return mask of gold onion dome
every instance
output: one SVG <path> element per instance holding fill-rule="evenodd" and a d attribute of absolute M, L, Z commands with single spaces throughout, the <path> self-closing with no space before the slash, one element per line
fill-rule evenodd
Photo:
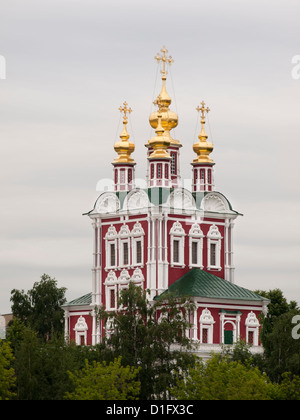
<path fill-rule="evenodd" d="M 128 120 L 127 113 L 129 114 L 132 112 L 132 108 L 127 108 L 128 103 L 124 102 L 123 107 L 119 107 L 120 112 L 124 114 L 123 117 L 123 130 L 120 136 L 120 140 L 116 142 L 114 146 L 114 150 L 118 153 L 118 156 L 114 159 L 113 164 L 118 163 L 124 163 L 135 164 L 134 158 L 133 160 L 130 155 L 135 149 L 135 144 L 129 141 L 129 135 L 127 131 L 127 124 Z"/>
<path fill-rule="evenodd" d="M 162 55 L 157 54 L 154 58 L 156 59 L 158 63 L 161 61 L 163 65 L 162 76 L 162 88 L 160 93 L 157 98 L 153 103 L 158 106 L 158 111 L 152 112 L 149 118 L 149 122 L 152 128 L 156 129 L 158 125 L 158 114 L 161 114 L 161 125 L 165 132 L 165 135 L 170 137 L 171 144 L 176 144 L 181 146 L 178 140 L 174 140 L 170 135 L 170 131 L 178 125 L 178 115 L 174 112 L 169 109 L 169 107 L 172 101 L 166 89 L 166 63 L 170 64 L 174 61 L 171 56 L 166 57 L 166 53 L 169 51 L 164 47 L 161 49 Z"/>
<path fill-rule="evenodd" d="M 153 149 L 153 151 L 149 157 L 149 159 L 171 159 L 170 155 L 167 151 L 167 149 L 170 145 L 170 137 L 166 135 L 163 128 L 161 124 L 161 118 L 162 118 L 161 114 L 158 114 L 158 122 L 156 130 L 156 136 L 152 137 L 148 142 L 148 146 Z"/>
<path fill-rule="evenodd" d="M 196 110 L 201 112 L 201 131 L 198 137 L 199 141 L 195 142 L 193 146 L 193 149 L 197 156 L 198 157 L 193 160 L 193 163 L 214 163 L 212 159 L 209 156 L 210 154 L 213 150 L 213 144 L 207 141 L 208 136 L 207 135 L 205 131 L 204 124 L 205 126 L 205 112 L 206 114 L 210 111 L 209 107 L 205 108 L 205 104 L 203 100 L 201 103 L 202 107 L 197 106 Z"/>

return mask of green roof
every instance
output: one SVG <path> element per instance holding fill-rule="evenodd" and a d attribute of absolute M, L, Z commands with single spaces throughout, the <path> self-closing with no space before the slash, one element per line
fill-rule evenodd
<path fill-rule="evenodd" d="M 169 286 L 169 288 L 158 297 L 161 297 L 169 292 L 177 296 L 185 296 L 198 297 L 222 299 L 257 301 L 257 302 L 267 300 L 252 291 L 236 285 L 230 282 L 198 268 L 194 268 L 182 277 Z"/>
<path fill-rule="evenodd" d="M 87 294 L 69 302 L 62 306 L 75 306 L 86 305 L 90 305 L 92 301 L 92 293 L 89 293 Z"/>

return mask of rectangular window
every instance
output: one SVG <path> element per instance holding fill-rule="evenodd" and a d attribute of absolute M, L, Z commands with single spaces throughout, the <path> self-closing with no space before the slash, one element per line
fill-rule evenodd
<path fill-rule="evenodd" d="M 198 176 L 198 170 L 196 169 L 194 169 L 194 184 L 198 183 L 197 182 Z"/>
<path fill-rule="evenodd" d="M 165 164 L 165 178 L 168 179 L 169 177 L 169 169 L 168 164 Z"/>
<path fill-rule="evenodd" d="M 179 263 L 179 240 L 174 240 L 173 243 L 173 262 L 175 263 Z"/>
<path fill-rule="evenodd" d="M 111 308 L 115 308 L 116 302 L 115 295 L 115 291 L 116 290 L 112 289 L 110 291 L 110 306 Z"/>
<path fill-rule="evenodd" d="M 129 263 L 128 245 L 128 242 L 124 242 L 123 245 L 123 265 L 128 265 Z"/>
<path fill-rule="evenodd" d="M 162 164 L 157 164 L 157 178 L 160 179 L 161 179 L 162 175 Z"/>
<path fill-rule="evenodd" d="M 210 246 L 210 266 L 216 266 L 216 245 L 215 243 L 211 243 Z"/>
<path fill-rule="evenodd" d="M 202 343 L 208 343 L 208 330 L 207 328 L 203 328 L 202 331 Z"/>
<path fill-rule="evenodd" d="M 254 332 L 252 331 L 248 331 L 248 344 L 252 344 L 253 346 L 254 340 Z"/>
<path fill-rule="evenodd" d="M 141 241 L 137 241 L 136 244 L 136 262 L 137 264 L 141 264 L 142 262 L 142 250 Z"/>
<path fill-rule="evenodd" d="M 201 168 L 200 173 L 201 184 L 204 184 L 205 182 L 205 171 L 206 170 L 202 169 Z"/>
<path fill-rule="evenodd" d="M 120 183 L 123 184 L 125 183 L 125 171 L 126 170 L 122 169 L 120 171 Z"/>
<path fill-rule="evenodd" d="M 208 174 L 208 184 L 211 184 L 211 171 L 209 168 L 208 172 L 207 176 Z"/>
<path fill-rule="evenodd" d="M 172 152 L 171 153 L 171 174 L 176 174 L 176 153 Z"/>
<path fill-rule="evenodd" d="M 192 242 L 192 263 L 193 265 L 197 265 L 198 263 L 198 242 Z"/>
<path fill-rule="evenodd" d="M 115 244 L 110 244 L 110 266 L 112 267 L 116 265 L 116 259 L 115 248 Z"/>
<path fill-rule="evenodd" d="M 128 172 L 128 183 L 130 184 L 132 180 L 132 169 L 129 169 Z"/>
<path fill-rule="evenodd" d="M 152 163 L 151 168 L 151 179 L 154 179 L 154 166 Z"/>

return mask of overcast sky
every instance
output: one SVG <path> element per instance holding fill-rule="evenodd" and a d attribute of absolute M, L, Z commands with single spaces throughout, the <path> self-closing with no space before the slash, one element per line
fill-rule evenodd
<path fill-rule="evenodd" d="M 243 216 L 235 222 L 235 284 L 254 290 L 280 288 L 288 300 L 295 299 L 300 305 L 300 164 L 300 79 L 292 78 L 293 57 L 300 54 L 300 2 L 291 0 L 219 0 L 153 1 L 129 0 L 0 0 L 0 54 L 6 61 L 6 78 L 0 80 L 0 314 L 10 313 L 10 293 L 13 288 L 30 290 L 44 272 L 57 279 L 59 287 L 66 287 L 68 301 L 91 291 L 92 231 L 90 218 L 81 215 L 91 209 L 97 196 L 96 186 L 99 180 L 112 176 L 113 145 L 120 133 L 120 105 L 126 100 L 133 110 L 128 131 L 135 144 L 136 177 L 145 177 L 146 149 L 144 145 L 152 134 L 148 118 L 161 85 L 154 57 L 164 44 L 175 61 L 168 75 L 167 89 L 173 101 L 171 107 L 180 117 L 174 136 L 182 142 L 181 157 L 183 178 L 191 177 L 192 146 L 198 134 L 196 107 L 203 99 L 211 109 L 207 131 L 214 148 L 216 190 L 222 192 Z"/>

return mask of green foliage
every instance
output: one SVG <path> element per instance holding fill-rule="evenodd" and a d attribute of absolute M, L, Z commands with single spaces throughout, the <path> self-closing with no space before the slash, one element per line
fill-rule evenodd
<path fill-rule="evenodd" d="M 65 398 L 69 400 L 135 400 L 140 392 L 140 382 L 136 380 L 140 368 L 135 369 L 135 368 L 127 366 L 125 367 L 121 365 L 121 357 L 108 364 L 105 362 L 100 363 L 94 362 L 90 365 L 87 360 L 85 366 L 82 370 L 68 373 L 73 383 L 75 390 L 67 393 Z"/>
<path fill-rule="evenodd" d="M 74 370 L 82 367 L 81 359 L 78 355 L 79 348 L 73 345 L 67 345 L 62 338 L 54 338 L 46 342 L 40 339 L 34 331 L 26 327 L 22 333 L 22 339 L 20 339 L 15 349 L 16 360 L 15 361 L 15 369 L 17 377 L 17 391 L 19 400 L 62 400 L 66 391 L 71 390 L 71 382 L 68 375 L 68 370 Z"/>
<path fill-rule="evenodd" d="M 258 368 L 247 367 L 240 362 L 230 360 L 228 356 L 223 356 L 219 354 L 215 354 L 206 362 L 198 361 L 195 367 L 190 369 L 186 378 L 182 379 L 178 379 L 177 384 L 171 391 L 172 396 L 178 399 L 185 400 L 267 400 L 272 399 L 275 391 L 272 385 L 266 376 L 260 372 Z"/>
<path fill-rule="evenodd" d="M 104 343 L 107 349 L 111 349 L 110 359 L 121 356 L 123 365 L 128 365 L 142 368 L 139 374 L 139 379 L 141 383 L 140 399 L 167 398 L 169 385 L 174 383 L 176 373 L 184 372 L 188 366 L 194 362 L 194 356 L 186 350 L 192 349 L 190 341 L 185 335 L 185 331 L 190 325 L 187 319 L 192 306 L 184 299 L 179 300 L 169 296 L 162 301 L 158 301 L 151 305 L 147 298 L 147 292 L 130 282 L 128 290 L 122 290 L 118 305 L 123 309 L 114 313 L 108 313 L 103 310 L 99 311 L 99 318 L 105 321 L 107 333 L 111 330 L 111 334 L 104 339 Z M 186 318 L 183 313 L 187 314 Z M 157 319 L 161 316 L 160 321 Z"/>
<path fill-rule="evenodd" d="M 127 290 L 122 291 L 119 301 L 119 310 L 113 313 L 98 310 L 99 321 L 106 323 L 106 336 L 98 346 L 78 346 L 66 343 L 62 335 L 62 315 L 60 303 L 64 302 L 65 289 L 57 289 L 55 280 L 43 275 L 41 283 L 35 283 L 33 289 L 26 294 L 22 291 L 12 290 L 14 318 L 7 330 L 7 340 L 0 341 L 0 399 L 41 400 L 84 399 L 167 399 L 171 396 L 180 399 L 257 399 L 300 400 L 300 340 L 292 337 L 292 317 L 300 312 L 293 301 L 288 303 L 280 290 L 258 293 L 271 299 L 268 316 L 263 319 L 262 336 L 265 350 L 264 355 L 253 355 L 249 345 L 239 342 L 228 351 L 225 347 L 221 355 L 215 355 L 205 363 L 193 356 L 191 343 L 184 333 L 190 327 L 189 320 L 194 309 L 187 299 L 176 299 L 170 295 L 162 301 L 148 302 L 147 292 L 130 284 Z"/>
<path fill-rule="evenodd" d="M 27 326 L 29 326 L 37 332 L 38 336 L 48 341 L 54 333 L 58 333 L 63 331 L 63 311 L 62 306 L 66 301 L 65 296 L 66 288 L 58 288 L 56 280 L 45 274 L 43 274 L 40 282 L 36 282 L 31 290 L 26 294 L 24 290 L 20 291 L 15 289 L 11 291 L 12 310 L 14 317 Z"/>
<path fill-rule="evenodd" d="M 300 400 L 300 377 L 296 375 L 292 375 L 291 372 L 285 372 L 282 376 L 282 380 L 279 387 L 278 388 L 278 398 L 276 399 L 285 400 Z"/>
<path fill-rule="evenodd" d="M 15 380 L 16 382 L 15 373 L 13 367 L 13 363 L 14 359 L 13 355 L 12 350 L 8 341 L 0 340 L 0 400 L 7 400 L 14 399 L 16 395 L 15 390 Z"/>
<path fill-rule="evenodd" d="M 262 321 L 262 325 L 261 338 L 264 349 L 264 359 L 263 367 L 272 381 L 277 383 L 281 383 L 282 374 L 286 372 L 290 372 L 294 375 L 300 375 L 300 340 L 295 340 L 292 336 L 292 327 L 293 329 L 292 319 L 294 315 L 300 314 L 299 310 L 295 301 L 288 302 L 280 289 L 275 289 L 267 291 L 257 291 L 255 292 L 269 299 L 268 312 Z"/>

